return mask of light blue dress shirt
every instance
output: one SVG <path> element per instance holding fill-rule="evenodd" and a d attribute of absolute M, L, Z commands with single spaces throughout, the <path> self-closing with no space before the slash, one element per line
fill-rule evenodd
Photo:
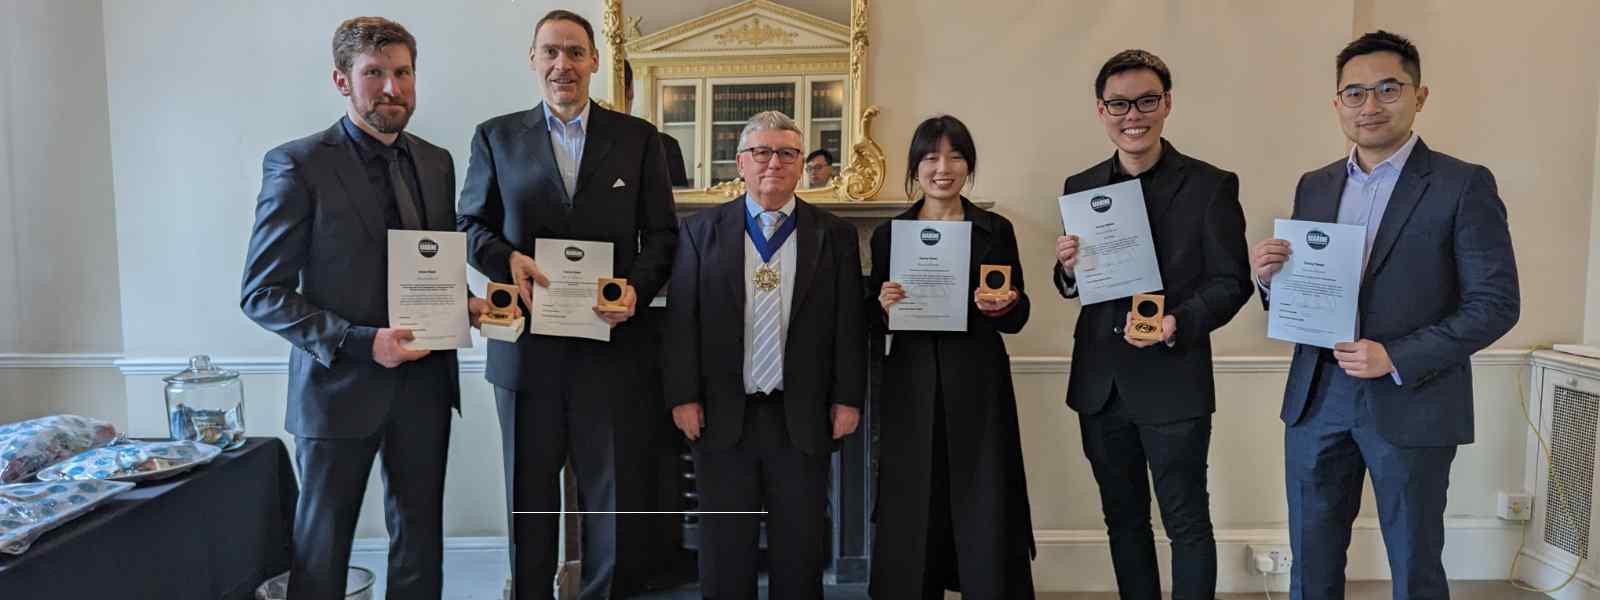
<path fill-rule="evenodd" d="M 562 122 L 554 113 L 548 105 L 544 107 L 551 143 L 569 201 L 574 196 L 586 140 L 591 104 L 586 104 L 582 112 L 569 122 Z"/>

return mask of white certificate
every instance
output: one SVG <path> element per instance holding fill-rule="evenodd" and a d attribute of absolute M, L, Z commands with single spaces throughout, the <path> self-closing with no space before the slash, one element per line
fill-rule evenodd
<path fill-rule="evenodd" d="M 890 307 L 888 324 L 890 331 L 965 331 L 972 292 L 968 282 L 971 257 L 971 222 L 892 220 L 890 280 L 902 284 L 906 297 Z"/>
<path fill-rule="evenodd" d="M 1078 261 L 1073 269 L 1081 304 L 1086 305 L 1162 290 L 1163 286 L 1141 185 L 1138 179 L 1128 181 L 1059 197 L 1060 210 L 1065 232 L 1079 237 Z"/>
<path fill-rule="evenodd" d="M 1363 226 L 1281 219 L 1276 219 L 1273 237 L 1290 242 L 1290 255 L 1280 271 L 1272 277 L 1269 298 L 1268 338 L 1330 348 L 1337 343 L 1357 340 L 1359 291 L 1366 234 Z"/>
<path fill-rule="evenodd" d="M 536 239 L 533 257 L 540 269 L 549 280 L 549 287 L 533 286 L 530 328 L 531 334 L 592 339 L 609 342 L 611 327 L 595 313 L 599 278 L 612 277 L 613 261 L 613 245 L 609 242 L 599 242 L 553 239 Z"/>
<path fill-rule="evenodd" d="M 388 303 L 389 327 L 410 330 L 415 338 L 403 347 L 415 350 L 448 350 L 471 347 L 466 268 L 466 239 L 464 233 L 415 230 L 388 230 Z"/>

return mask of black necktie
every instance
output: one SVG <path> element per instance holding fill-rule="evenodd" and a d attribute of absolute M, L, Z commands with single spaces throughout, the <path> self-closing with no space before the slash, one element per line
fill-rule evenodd
<path fill-rule="evenodd" d="M 388 154 L 388 175 L 394 194 L 394 198 L 404 229 L 417 230 L 423 229 L 421 217 L 409 185 L 400 166 L 400 162 L 405 155 L 400 151 L 396 149 Z"/>

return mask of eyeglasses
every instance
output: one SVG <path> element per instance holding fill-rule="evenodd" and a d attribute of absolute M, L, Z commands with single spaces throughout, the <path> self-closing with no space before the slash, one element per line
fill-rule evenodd
<path fill-rule="evenodd" d="M 1102 105 L 1106 108 L 1107 113 L 1114 116 L 1124 116 L 1135 106 L 1139 112 L 1148 114 L 1156 111 L 1160 106 L 1161 100 L 1165 97 L 1165 93 L 1145 95 L 1132 100 L 1123 99 L 1101 100 Z"/>
<path fill-rule="evenodd" d="M 1406 83 L 1395 80 L 1384 80 L 1372 86 L 1364 86 L 1356 84 L 1349 85 L 1338 91 L 1337 95 L 1343 105 L 1350 108 L 1357 108 L 1365 105 L 1369 93 L 1375 92 L 1379 103 L 1388 104 L 1398 101 Z"/>
<path fill-rule="evenodd" d="M 801 158 L 801 151 L 793 148 L 780 148 L 776 149 L 764 146 L 757 146 L 740 150 L 740 152 L 748 152 L 757 163 L 767 164 L 776 154 L 781 165 L 789 165 L 794 163 Z"/>
<path fill-rule="evenodd" d="M 807 163 L 804 168 L 805 172 L 810 173 L 820 171 L 827 168 L 831 168 L 832 165 L 827 163 L 817 164 L 811 163 Z"/>

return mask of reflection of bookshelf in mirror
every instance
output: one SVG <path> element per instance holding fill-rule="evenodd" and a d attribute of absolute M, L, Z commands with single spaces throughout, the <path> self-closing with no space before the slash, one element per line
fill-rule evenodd
<path fill-rule="evenodd" d="M 736 158 L 740 133 L 748 119 L 759 112 L 775 109 L 795 119 L 805 133 L 803 152 L 825 147 L 833 157 L 836 174 L 846 158 L 841 153 L 845 136 L 845 83 L 843 75 L 827 75 L 774 77 L 680 79 L 659 81 L 657 86 L 658 128 L 677 139 L 684 151 L 691 187 L 698 188 L 712 186 L 738 178 Z"/>

